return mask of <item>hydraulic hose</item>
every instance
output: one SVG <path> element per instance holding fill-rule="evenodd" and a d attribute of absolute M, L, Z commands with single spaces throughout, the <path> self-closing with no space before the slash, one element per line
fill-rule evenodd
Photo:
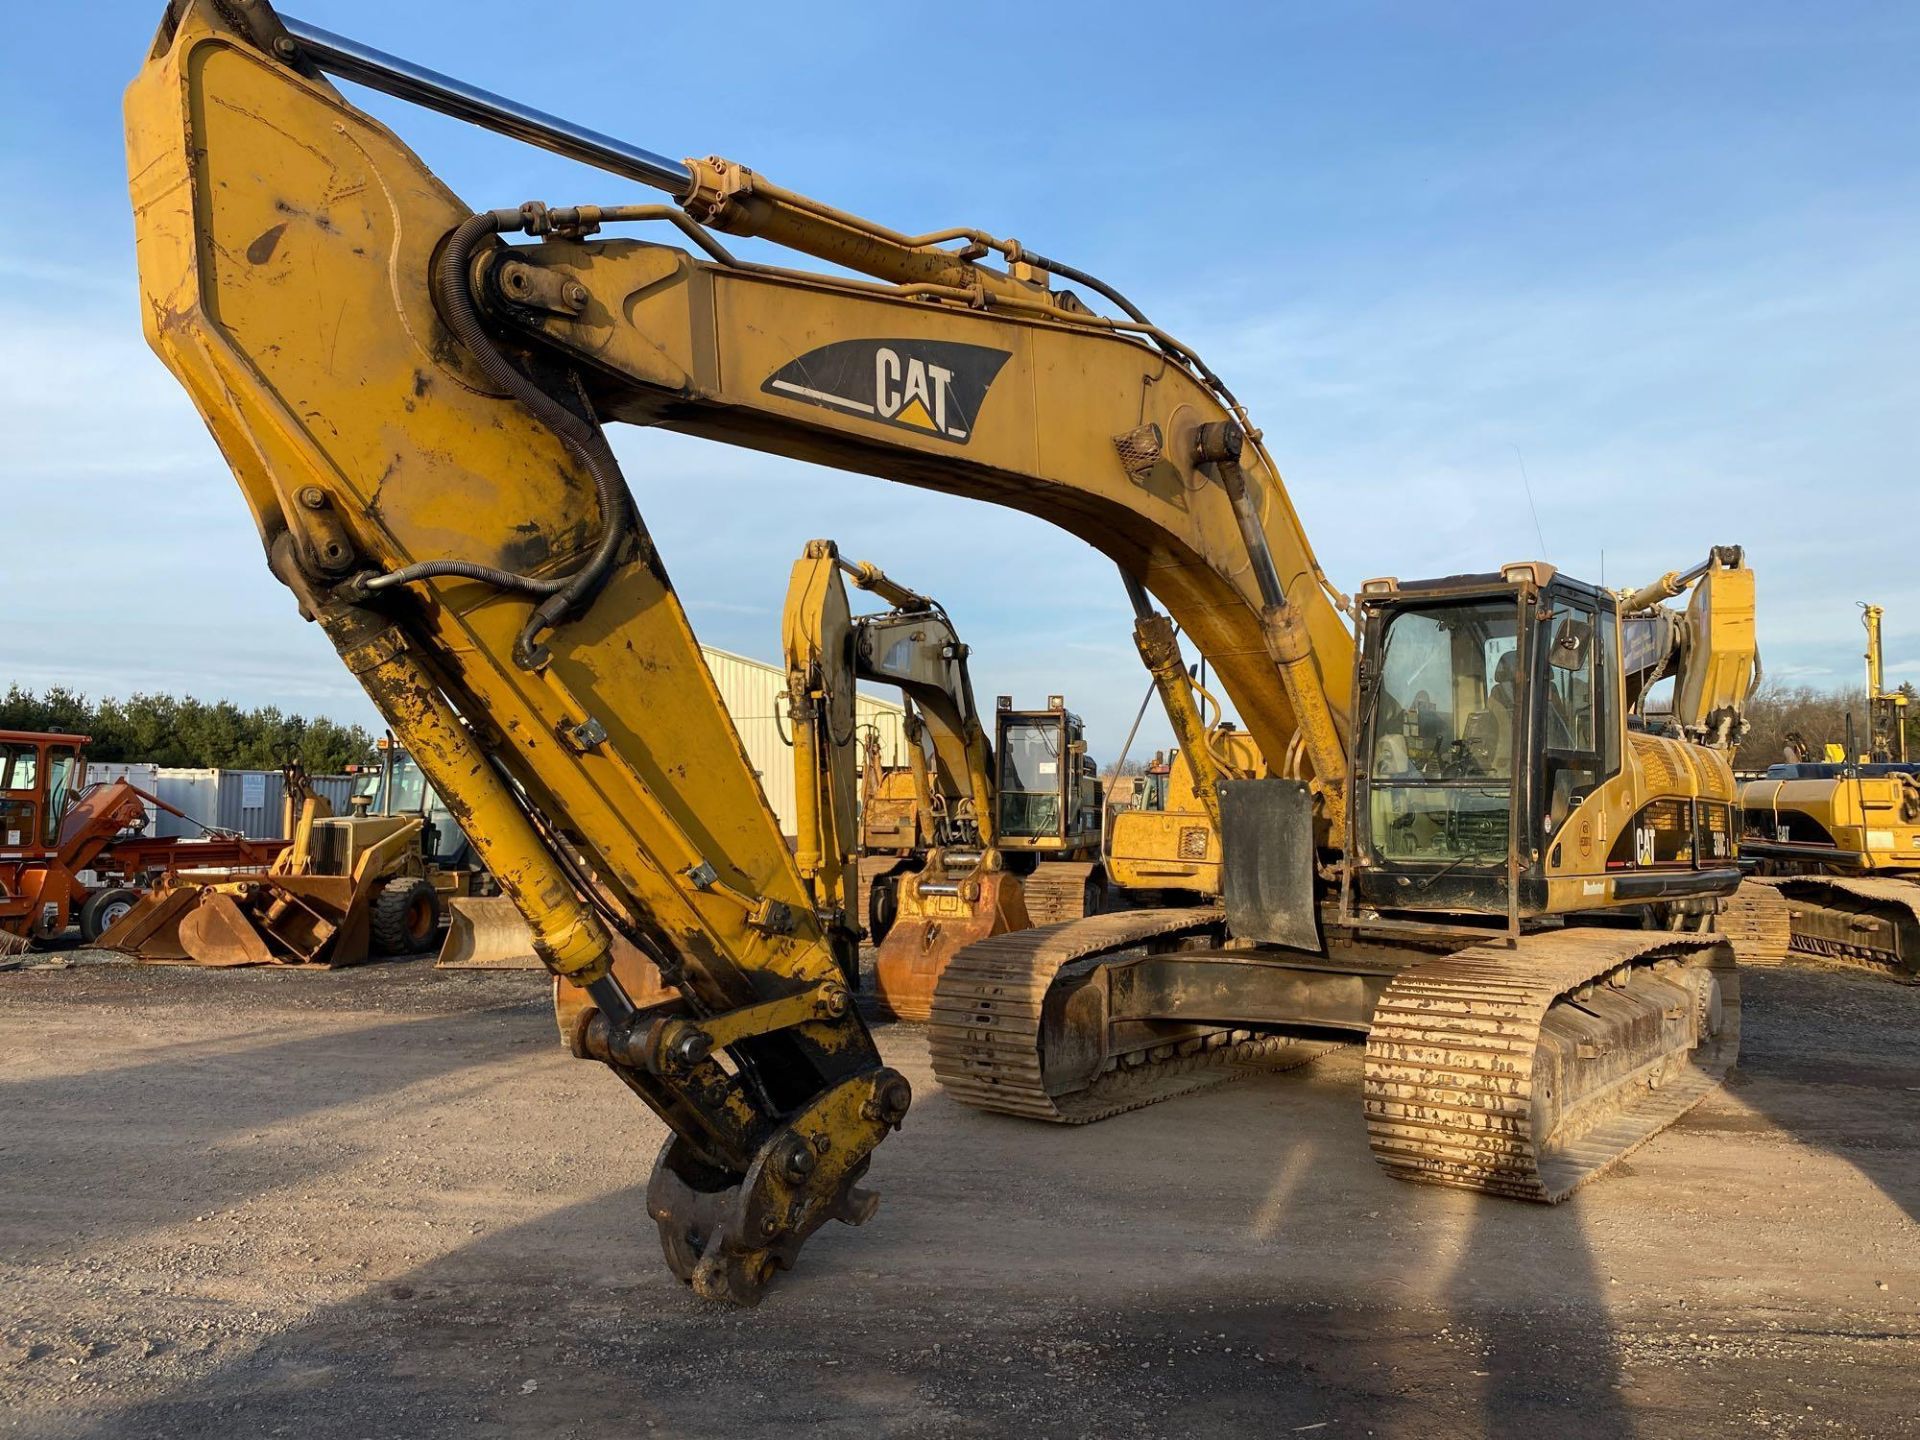
<path fill-rule="evenodd" d="M 603 528 L 594 553 L 571 575 L 557 579 L 544 579 L 461 560 L 425 561 L 365 581 L 367 591 L 378 591 L 435 577 L 466 578 L 542 598 L 523 627 L 515 645 L 515 661 L 531 669 L 542 662 L 544 653 L 537 638 L 592 598 L 603 585 L 629 529 L 633 506 L 625 478 L 599 424 L 574 413 L 535 383 L 500 350 L 482 324 L 469 282 L 475 248 L 490 235 L 525 230 L 537 234 L 544 223 L 544 207 L 532 205 L 477 213 L 458 225 L 448 241 L 434 285 L 444 320 L 493 383 L 509 393 L 554 432 L 593 477 Z"/>

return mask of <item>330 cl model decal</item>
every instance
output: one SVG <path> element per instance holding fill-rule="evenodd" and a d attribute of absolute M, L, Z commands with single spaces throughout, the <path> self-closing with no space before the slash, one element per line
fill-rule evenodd
<path fill-rule="evenodd" d="M 834 342 L 791 360 L 763 383 L 762 391 L 848 413 L 959 444 L 967 444 L 989 389 L 1011 352 L 963 343 L 896 339 L 864 339 Z"/>

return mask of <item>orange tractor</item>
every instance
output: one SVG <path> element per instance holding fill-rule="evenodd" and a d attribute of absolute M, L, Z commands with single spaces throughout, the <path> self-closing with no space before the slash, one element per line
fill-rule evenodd
<path fill-rule="evenodd" d="M 33 940 L 56 938 L 77 922 L 83 940 L 91 945 L 137 903 L 143 890 L 161 875 L 189 866 L 263 867 L 272 863 L 287 841 L 255 840 L 213 830 L 201 839 L 146 837 L 149 804 L 197 824 L 193 818 L 122 779 L 88 786 L 84 751 L 89 737 L 59 733 L 0 731 L 0 956 L 21 953 Z"/>

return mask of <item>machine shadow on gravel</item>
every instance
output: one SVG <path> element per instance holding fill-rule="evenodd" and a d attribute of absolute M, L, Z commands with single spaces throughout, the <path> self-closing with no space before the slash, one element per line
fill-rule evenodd
<path fill-rule="evenodd" d="M 193 1042 L 142 1053 L 125 1063 L 48 1078 L 0 1082 L 0 1112 L 7 1114 L 6 1162 L 0 1174 L 0 1250 L 21 1261 L 69 1247 L 77 1237 L 96 1244 L 175 1225 L 355 1163 L 382 1144 L 379 1130 L 342 1129 L 343 1140 L 324 1135 L 276 1140 L 274 1148 L 248 1142 L 255 1132 L 320 1118 L 432 1082 L 439 1103 L 457 1094 L 461 1075 L 498 1065 L 505 1056 L 465 1057 L 445 1041 L 482 1012 L 397 1019 L 281 1038 L 261 1032 L 238 1040 Z M 183 1148 L 205 1157 L 188 1189 L 171 1190 L 143 1181 L 144 1155 Z M 58 1224 L 34 1225 L 35 1213 L 58 1207 Z M 383 1118 L 404 1114 L 404 1103 L 396 1100 Z M 325 1085 L 313 1083 L 325 1055 Z M 189 1127 L 170 1118 L 192 1115 Z M 62 1134 L 57 1145 L 39 1139 Z M 285 1144 L 298 1159 L 277 1152 Z"/>
<path fill-rule="evenodd" d="M 1692 1114 L 1677 1129 L 1778 1130 L 1812 1149 L 1838 1156 L 1867 1178 L 1912 1220 L 1920 1223 L 1920 986 L 1900 985 L 1880 976 L 1835 965 L 1795 963 L 1779 968 L 1744 970 L 1747 1021 L 1740 1064 L 1729 1085 L 1730 1094 L 1755 1113 L 1752 1118 Z M 1816 1091 L 1837 1089 L 1850 1092 L 1837 1124 L 1833 1105 L 1815 1105 Z"/>

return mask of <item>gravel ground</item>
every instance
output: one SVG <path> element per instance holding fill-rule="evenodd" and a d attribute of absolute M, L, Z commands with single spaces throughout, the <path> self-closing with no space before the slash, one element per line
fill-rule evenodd
<path fill-rule="evenodd" d="M 331 974 L 130 969 L 73 952 L 0 980 L 0 1436 L 89 1437 L 742 1435 L 799 1430 L 833 1436 L 1296 1434 L 1311 1436 L 1891 1436 L 1920 1434 L 1920 991 L 1854 973 L 1803 968 L 1749 974 L 1744 1065 L 1727 1089 L 1564 1207 L 1539 1208 L 1396 1184 L 1373 1167 L 1358 1118 L 1358 1052 L 1072 1132 L 963 1111 L 932 1081 L 921 1031 L 892 1026 L 880 1043 L 920 1096 L 905 1131 L 880 1150 L 872 1179 L 886 1198 L 873 1224 L 822 1232 L 755 1312 L 698 1304 L 665 1273 L 640 1195 L 662 1127 L 606 1075 L 559 1052 L 538 975 L 436 974 L 419 961 Z"/>

